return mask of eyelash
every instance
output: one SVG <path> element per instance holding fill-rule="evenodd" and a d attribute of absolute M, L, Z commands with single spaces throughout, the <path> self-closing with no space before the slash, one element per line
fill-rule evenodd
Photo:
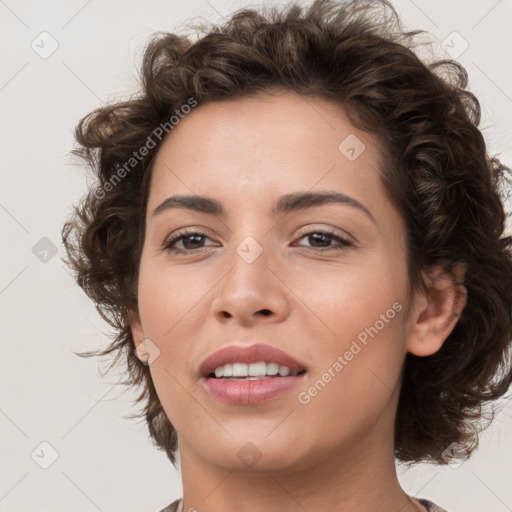
<path fill-rule="evenodd" d="M 335 247 L 325 247 L 323 248 L 307 247 L 315 252 L 324 252 L 332 250 L 343 250 L 354 245 L 352 242 L 328 230 L 315 230 L 302 234 L 299 239 L 316 234 L 320 234 L 328 237 L 335 241 L 339 242 L 341 246 Z M 193 235 L 198 235 L 205 238 L 209 238 L 207 234 L 196 230 L 185 230 L 164 243 L 163 248 L 166 252 L 185 253 L 192 253 L 201 251 L 205 249 L 205 247 L 190 250 L 184 249 L 172 249 L 173 245 L 180 241 Z"/>

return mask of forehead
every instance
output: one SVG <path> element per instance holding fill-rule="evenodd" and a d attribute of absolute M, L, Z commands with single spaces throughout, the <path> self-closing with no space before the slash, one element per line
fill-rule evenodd
<path fill-rule="evenodd" d="M 196 107 L 175 126 L 160 148 L 153 167 L 148 209 L 155 206 L 172 193 L 214 195 L 221 200 L 246 207 L 249 197 L 254 202 L 293 191 L 319 189 L 334 189 L 356 196 L 370 196 L 372 201 L 385 201 L 384 192 L 378 176 L 382 158 L 378 141 L 373 135 L 355 128 L 347 118 L 341 107 L 325 99 L 305 97 L 287 91 L 271 95 L 261 94 L 248 98 L 207 103 Z"/>

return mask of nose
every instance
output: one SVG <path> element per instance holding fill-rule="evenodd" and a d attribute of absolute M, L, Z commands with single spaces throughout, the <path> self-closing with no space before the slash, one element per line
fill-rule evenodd
<path fill-rule="evenodd" d="M 222 323 L 233 322 L 246 327 L 252 326 L 260 322 L 270 323 L 281 322 L 289 315 L 289 303 L 286 292 L 287 288 L 282 275 L 275 270 L 277 266 L 268 250 L 264 250 L 254 261 L 248 262 L 235 251 L 229 261 L 230 269 L 220 283 L 217 295 L 213 301 L 212 306 L 215 317 Z"/>

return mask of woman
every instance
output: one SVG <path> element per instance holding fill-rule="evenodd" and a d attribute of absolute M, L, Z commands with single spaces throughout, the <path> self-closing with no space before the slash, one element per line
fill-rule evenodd
<path fill-rule="evenodd" d="M 78 281 L 119 335 L 101 355 L 114 352 L 127 369 L 127 384 L 144 386 L 139 397 L 152 439 L 175 465 L 179 454 L 184 496 L 163 511 L 318 510 L 443 511 L 436 503 L 406 494 L 398 482 L 394 461 L 447 464 L 466 459 L 476 447 L 482 404 L 504 395 L 512 378 L 507 354 L 512 336 L 512 274 L 510 239 L 503 236 L 505 215 L 498 191 L 509 169 L 488 155 L 479 127 L 479 101 L 467 89 L 467 75 L 463 67 L 451 60 L 426 65 L 412 52 L 414 33 L 403 33 L 397 15 L 389 3 L 316 1 L 308 7 L 236 12 L 222 27 L 210 27 L 197 43 L 177 34 L 157 34 L 146 50 L 142 70 L 143 93 L 127 101 L 103 107 L 87 115 L 77 126 L 78 154 L 90 164 L 99 179 L 63 228 L 63 240 Z"/>

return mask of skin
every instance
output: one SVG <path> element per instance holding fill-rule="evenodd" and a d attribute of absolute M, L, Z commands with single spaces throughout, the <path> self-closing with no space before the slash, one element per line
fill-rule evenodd
<path fill-rule="evenodd" d="M 436 353 L 453 328 L 465 303 L 465 287 L 454 286 L 445 271 L 436 267 L 424 276 L 427 287 L 411 301 L 406 265 L 404 221 L 387 196 L 379 178 L 379 140 L 353 127 L 341 109 L 327 100 L 307 98 L 283 91 L 240 100 L 210 103 L 196 107 L 173 130 L 160 149 L 152 172 L 138 290 L 139 312 L 132 315 L 131 326 L 136 347 L 148 337 L 160 352 L 149 368 L 163 408 L 178 432 L 183 489 L 183 511 L 193 508 L 200 512 L 304 510 L 410 512 L 424 509 L 403 491 L 397 479 L 393 449 L 393 428 L 406 352 L 422 356 Z M 230 405 L 213 399 L 202 386 L 197 371 L 205 356 L 228 344 L 251 345 L 255 341 L 277 346 L 308 366 L 304 384 L 267 402 L 255 405 Z M 308 404 L 301 404 L 296 396 L 317 381 L 366 327 L 372 326 L 397 302 L 403 307 Z M 276 200 L 289 192 L 336 190 L 356 199 L 372 213 L 374 221 L 360 209 L 344 204 L 325 204 L 275 217 L 270 210 Z M 152 211 L 172 194 L 198 194 L 219 200 L 227 212 L 223 218 L 178 207 L 153 216 Z M 170 253 L 162 248 L 164 242 L 187 226 L 206 233 L 206 237 L 178 242 Z M 235 250 L 247 236 L 252 236 L 263 250 L 260 256 L 249 264 Z M 352 162 L 337 147 L 351 133 L 365 144 L 365 150 Z M 248 441 L 257 448 L 262 458 L 248 468 L 236 454 Z M 342 249 L 334 237 L 317 240 L 310 235 L 328 229 L 354 243 Z"/>

